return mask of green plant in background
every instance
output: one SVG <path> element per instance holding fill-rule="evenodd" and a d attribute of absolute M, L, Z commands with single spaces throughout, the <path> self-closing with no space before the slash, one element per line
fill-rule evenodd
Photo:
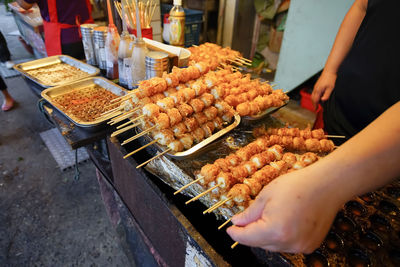
<path fill-rule="evenodd" d="M 10 3 L 14 1 L 12 0 L 3 0 L 0 2 L 4 3 L 6 11 L 9 12 L 10 10 L 9 5 L 8 7 L 8 3 Z"/>

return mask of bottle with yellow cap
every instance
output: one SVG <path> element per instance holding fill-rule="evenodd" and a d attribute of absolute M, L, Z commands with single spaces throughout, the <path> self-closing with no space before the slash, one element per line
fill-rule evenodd
<path fill-rule="evenodd" d="M 179 46 L 183 47 L 185 41 L 184 37 L 185 29 L 185 15 L 184 10 L 182 7 L 182 0 L 175 0 L 173 1 L 174 5 L 169 14 L 170 14 L 169 18 L 170 24 L 170 36 L 169 41 L 171 45 Z"/>

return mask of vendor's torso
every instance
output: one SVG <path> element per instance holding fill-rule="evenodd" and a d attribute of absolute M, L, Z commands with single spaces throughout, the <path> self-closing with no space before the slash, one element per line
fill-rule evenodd
<path fill-rule="evenodd" d="M 83 22 L 89 19 L 89 12 L 87 7 L 86 0 L 56 0 L 57 9 L 58 21 L 65 24 L 76 25 L 76 18 L 79 17 L 79 21 Z M 61 32 L 61 44 L 67 44 L 79 42 L 81 39 L 77 28 L 72 28 L 70 29 L 63 29 Z M 26 1 L 29 2 L 35 2 L 38 4 L 43 19 L 50 22 L 50 18 L 48 8 L 48 0 L 36 0 L 34 1 Z"/>
<path fill-rule="evenodd" d="M 398 13 L 400 9 L 400 0 L 369 0 L 367 12 L 354 41 L 353 45 L 349 53 L 339 68 L 335 89 L 330 100 L 336 107 L 337 115 L 344 117 L 338 120 L 345 120 L 344 124 L 351 125 L 350 134 L 354 134 L 362 129 L 376 118 L 388 108 L 398 101 L 400 101 L 400 30 L 400 21 L 398 17 Z"/>

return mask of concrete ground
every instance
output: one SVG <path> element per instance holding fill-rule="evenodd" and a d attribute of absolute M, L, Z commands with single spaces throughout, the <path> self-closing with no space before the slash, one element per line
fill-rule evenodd
<path fill-rule="evenodd" d="M 21 77 L 6 79 L 10 92 L 17 102 L 16 108 L 8 112 L 0 112 L 0 266 L 132 266 L 121 248 L 117 234 L 110 222 L 102 201 L 96 177 L 95 168 L 91 162 L 87 162 L 80 165 L 81 176 L 79 181 L 74 181 L 73 177 L 74 173 L 72 169 L 62 172 L 40 138 L 39 133 L 51 128 L 39 111 L 36 105 L 37 97 L 33 95 Z M 5 13 L 4 6 L 0 4 L 0 28 L 7 40 L 13 60 L 21 59 L 30 57 L 16 37 L 6 34 L 17 29 L 12 16 Z"/>

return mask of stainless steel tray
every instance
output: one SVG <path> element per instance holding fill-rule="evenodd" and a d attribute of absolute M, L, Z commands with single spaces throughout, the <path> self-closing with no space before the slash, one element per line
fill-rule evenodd
<path fill-rule="evenodd" d="M 235 113 L 234 120 L 230 125 L 229 125 L 200 142 L 189 149 L 185 151 L 173 153 L 166 153 L 165 155 L 178 160 L 185 159 L 195 156 L 198 153 L 204 150 L 206 146 L 216 140 L 220 137 L 232 130 L 240 124 L 241 119 L 239 115 Z M 163 146 L 157 143 L 153 144 L 162 152 L 169 148 L 165 147 L 167 146 Z M 145 135 L 145 139 L 146 137 L 149 141 L 152 141 L 152 139 L 149 135 Z M 140 133 L 139 129 L 137 128 L 136 127 L 138 133 Z"/>
<path fill-rule="evenodd" d="M 19 64 L 14 65 L 14 69 L 19 72 L 26 77 L 36 83 L 45 88 L 47 88 L 55 86 L 59 86 L 79 80 L 99 75 L 100 71 L 98 68 L 92 66 L 81 61 L 66 55 L 56 55 L 58 56 L 53 56 L 45 58 L 35 60 Z M 79 77 L 78 79 L 58 82 L 56 83 L 47 83 L 27 73 L 29 70 L 38 69 L 49 66 L 59 64 L 64 63 L 75 67 L 88 74 L 84 77 Z"/>
<path fill-rule="evenodd" d="M 92 77 L 88 78 L 65 85 L 49 88 L 42 91 L 41 96 L 48 102 L 64 115 L 72 122 L 77 126 L 90 129 L 103 123 L 108 120 L 107 118 L 99 119 L 89 122 L 83 121 L 71 114 L 66 114 L 58 104 L 53 101 L 54 98 L 61 95 L 74 91 L 78 91 L 89 86 L 93 85 L 97 85 L 113 93 L 118 96 L 126 95 L 127 91 L 123 88 L 102 77 Z"/>
<path fill-rule="evenodd" d="M 242 117 L 242 120 L 244 123 L 252 121 L 259 120 L 272 113 L 285 106 L 289 103 L 289 100 L 286 100 L 283 105 L 278 107 L 273 107 L 269 108 L 264 111 L 259 113 L 259 114 L 251 116 L 246 116 Z"/>

